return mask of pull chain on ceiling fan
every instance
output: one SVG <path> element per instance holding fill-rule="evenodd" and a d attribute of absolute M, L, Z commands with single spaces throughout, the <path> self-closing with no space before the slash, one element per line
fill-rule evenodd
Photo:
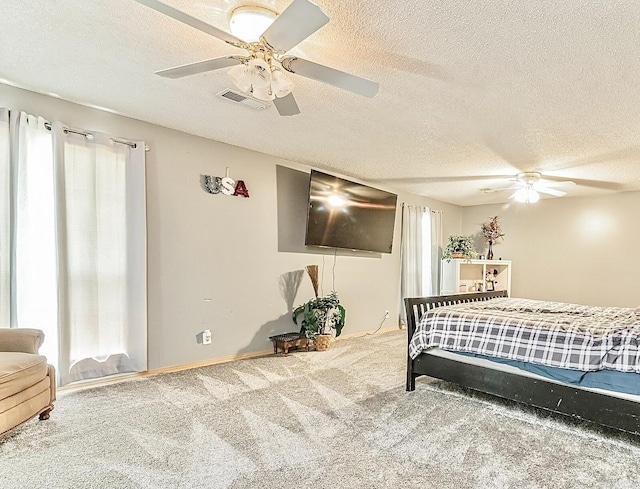
<path fill-rule="evenodd" d="M 280 115 L 293 115 L 301 113 L 292 94 L 294 85 L 287 75 L 293 73 L 368 97 L 374 97 L 378 91 L 378 83 L 294 56 L 285 54 L 330 21 L 319 7 L 308 0 L 294 0 L 278 17 L 273 11 L 260 7 L 240 7 L 234 11 L 232 27 L 242 38 L 226 32 L 157 0 L 135 0 L 142 4 L 232 45 L 249 51 L 247 55 L 231 55 L 183 65 L 155 72 L 162 77 L 179 78 L 209 71 L 230 67 L 228 74 L 239 89 L 261 100 L 273 102 Z M 260 17 L 266 30 L 254 40 L 249 39 L 250 33 L 240 34 L 239 26 L 242 15 Z"/>

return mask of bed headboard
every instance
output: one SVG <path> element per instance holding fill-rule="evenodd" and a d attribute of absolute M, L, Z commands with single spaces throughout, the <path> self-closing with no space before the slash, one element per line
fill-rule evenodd
<path fill-rule="evenodd" d="M 423 314 L 434 308 L 439 307 L 462 303 L 484 301 L 499 297 L 508 297 L 507 291 L 492 291 L 490 292 L 472 293 L 411 298 L 405 298 L 404 300 L 407 316 L 408 340 L 411 341 L 417 325 Z"/>

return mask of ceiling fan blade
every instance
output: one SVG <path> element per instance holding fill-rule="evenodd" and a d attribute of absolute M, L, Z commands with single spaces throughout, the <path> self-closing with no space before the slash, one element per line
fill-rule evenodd
<path fill-rule="evenodd" d="M 601 189 L 606 190 L 610 190 L 617 191 L 624 190 L 624 185 L 618 183 L 602 181 L 581 179 L 572 178 L 572 181 L 577 185 L 581 186 Z M 556 181 L 566 181 L 564 178 L 545 175 L 544 178 L 545 180 Z"/>
<path fill-rule="evenodd" d="M 544 181 L 542 184 L 546 187 L 553 188 L 564 187 L 575 186 L 576 184 L 575 182 L 567 180 L 562 180 L 564 181 Z M 547 180 L 547 177 L 544 177 L 543 180 Z"/>
<path fill-rule="evenodd" d="M 219 39 L 237 47 L 246 48 L 248 44 L 229 33 L 226 32 L 198 19 L 187 14 L 161 2 L 156 0 L 134 0 L 137 2 L 150 8 L 166 15 Z"/>
<path fill-rule="evenodd" d="M 525 188 L 521 185 L 511 185 L 513 186 L 490 189 L 491 190 L 494 192 L 500 192 L 504 191 L 517 189 L 518 190 L 522 188 Z"/>
<path fill-rule="evenodd" d="M 300 110 L 294 97 L 292 93 L 290 93 L 284 97 L 280 98 L 276 98 L 272 101 L 278 112 L 281 116 L 290 116 L 300 114 Z"/>
<path fill-rule="evenodd" d="M 183 65 L 167 69 L 157 71 L 154 73 L 160 76 L 174 79 L 228 67 L 242 63 L 241 57 L 227 56 L 226 57 L 216 58 L 198 62 Z"/>
<path fill-rule="evenodd" d="M 329 17 L 326 16 L 318 6 L 307 0 L 294 0 L 274 21 L 261 36 L 269 46 L 279 51 L 286 52 L 308 37 L 324 25 L 329 22 Z"/>
<path fill-rule="evenodd" d="M 374 182 L 387 182 L 413 184 L 434 184 L 450 182 L 467 182 L 491 180 L 501 180 L 510 178 L 512 175 L 472 175 L 470 176 L 458 176 L 436 177 L 412 177 L 390 178 L 381 178 L 370 180 Z"/>
<path fill-rule="evenodd" d="M 373 97 L 377 94 L 379 87 L 378 83 L 362 78 L 319 64 L 297 57 L 287 56 L 282 59 L 282 67 L 289 72 L 329 84 L 342 89 L 368 97 Z"/>
<path fill-rule="evenodd" d="M 547 187 L 541 186 L 543 187 L 534 187 L 534 188 L 537 192 L 555 196 L 560 197 L 564 196 L 568 193 L 566 192 Z"/>

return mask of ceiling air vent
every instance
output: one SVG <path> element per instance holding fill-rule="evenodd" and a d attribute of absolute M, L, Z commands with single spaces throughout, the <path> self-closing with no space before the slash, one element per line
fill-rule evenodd
<path fill-rule="evenodd" d="M 221 98 L 246 106 L 255 110 L 263 110 L 269 106 L 264 102 L 242 94 L 234 91 L 230 89 L 226 89 L 216 94 Z"/>

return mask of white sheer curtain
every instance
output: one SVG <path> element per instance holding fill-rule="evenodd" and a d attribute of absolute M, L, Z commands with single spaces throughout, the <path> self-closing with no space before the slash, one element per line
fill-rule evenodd
<path fill-rule="evenodd" d="M 9 110 L 0 107 L 0 328 L 6 328 L 10 326 L 10 316 L 11 312 L 10 303 L 10 265 L 11 235 L 10 230 L 11 210 L 10 159 L 10 141 Z"/>
<path fill-rule="evenodd" d="M 93 133 L 92 139 L 67 132 L 61 123 L 53 123 L 53 131 L 48 130 L 43 119 L 18 112 L 0 109 L 0 224 L 0 327 L 25 327 L 43 329 L 46 337 L 42 352 L 57 368 L 60 385 L 79 380 L 146 369 L 146 231 L 144 142 L 137 142 L 134 147 L 114 142 L 108 135 Z"/>
<path fill-rule="evenodd" d="M 431 210 L 431 217 L 430 221 L 431 233 L 431 256 L 432 278 L 432 294 L 436 295 L 440 293 L 441 281 L 441 264 L 443 249 L 443 214 L 441 210 Z"/>
<path fill-rule="evenodd" d="M 114 142 L 108 135 L 95 133 L 90 141 L 82 135 L 66 134 L 62 124 L 54 122 L 54 162 L 56 177 L 59 288 L 60 352 L 59 370 L 61 384 L 119 373 L 145 370 L 147 366 L 146 341 L 146 252 L 144 143 L 138 142 L 135 148 Z"/>
<path fill-rule="evenodd" d="M 401 262 L 400 313 L 400 324 L 406 324 L 406 316 L 403 299 L 407 297 L 418 297 L 432 294 L 432 265 L 431 252 L 432 248 L 431 213 L 430 209 L 425 207 L 403 204 L 402 215 L 402 239 Z"/>
<path fill-rule="evenodd" d="M 8 168 L 8 181 L 3 187 L 6 197 L 2 199 L 4 221 L 2 242 L 9 246 L 2 246 L 3 280 L 9 286 L 3 291 L 2 304 L 3 326 L 40 329 L 45 333 L 46 341 L 40 350 L 54 366 L 57 361 L 57 298 L 55 228 L 53 200 L 53 173 L 52 136 L 45 126 L 45 120 L 25 113 L 2 109 L 3 128 L 8 128 L 8 133 L 3 130 L 3 168 Z"/>

